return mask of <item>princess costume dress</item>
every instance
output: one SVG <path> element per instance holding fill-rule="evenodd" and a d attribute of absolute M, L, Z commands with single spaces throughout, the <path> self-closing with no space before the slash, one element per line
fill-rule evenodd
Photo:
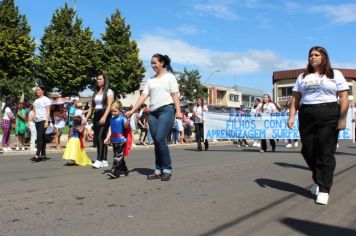
<path fill-rule="evenodd" d="M 70 133 L 70 137 L 66 147 L 63 155 L 63 159 L 74 162 L 77 165 L 83 166 L 88 165 L 92 166 L 92 162 L 87 155 L 84 148 L 80 133 L 74 128 L 76 127 L 72 127 Z"/>

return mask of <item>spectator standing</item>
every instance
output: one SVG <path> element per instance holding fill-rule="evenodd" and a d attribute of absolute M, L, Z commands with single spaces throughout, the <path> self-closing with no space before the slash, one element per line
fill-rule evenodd
<path fill-rule="evenodd" d="M 4 152 L 12 151 L 10 144 L 10 136 L 12 127 L 12 123 L 15 119 L 10 107 L 11 107 L 12 103 L 9 98 L 9 100 L 7 100 L 3 109 L 3 117 L 1 121 L 2 133 L 3 134 L 2 139 L 2 147 Z"/>
<path fill-rule="evenodd" d="M 31 109 L 28 116 L 28 126 L 30 130 L 31 135 L 30 142 L 30 149 L 31 151 L 35 151 L 37 150 L 36 147 L 37 131 L 36 132 L 35 120 L 34 122 L 35 118 L 33 108 L 33 104 L 31 104 L 30 109 Z"/>
<path fill-rule="evenodd" d="M 24 142 L 27 137 L 27 121 L 25 108 L 25 104 L 22 102 L 20 102 L 18 106 L 17 118 L 15 131 L 16 137 L 16 151 L 22 150 L 24 151 L 25 149 Z"/>

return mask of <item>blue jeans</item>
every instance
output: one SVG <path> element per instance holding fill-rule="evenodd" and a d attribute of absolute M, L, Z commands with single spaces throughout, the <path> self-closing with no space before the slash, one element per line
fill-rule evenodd
<path fill-rule="evenodd" d="M 174 117 L 175 113 L 173 104 L 163 106 L 154 111 L 150 112 L 148 118 L 149 127 L 151 135 L 153 139 L 155 147 L 155 162 L 156 168 L 155 172 L 160 173 L 164 172 L 170 174 L 172 171 L 170 154 L 166 139 L 168 134 L 172 128 L 174 123 Z"/>

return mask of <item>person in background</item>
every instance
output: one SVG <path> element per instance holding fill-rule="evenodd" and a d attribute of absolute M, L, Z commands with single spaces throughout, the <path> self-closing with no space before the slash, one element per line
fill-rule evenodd
<path fill-rule="evenodd" d="M 110 124 L 110 107 L 114 100 L 114 93 L 109 87 L 109 80 L 102 72 L 97 76 L 96 83 L 96 90 L 93 95 L 92 99 L 92 103 L 86 116 L 86 120 L 88 120 L 94 112 L 94 117 L 93 121 L 94 127 L 94 145 L 97 144 L 97 159 L 94 163 L 92 167 L 97 169 L 104 167 L 108 167 L 107 156 L 108 146 L 104 143 Z"/>
<path fill-rule="evenodd" d="M 146 141 L 148 126 L 148 112 L 143 112 L 140 117 L 138 121 L 138 124 L 140 128 L 140 132 L 139 141 L 140 145 L 146 145 L 145 141 Z"/>
<path fill-rule="evenodd" d="M 150 97 L 150 109 L 148 117 L 148 121 L 151 134 L 154 141 L 155 157 L 155 170 L 153 174 L 147 176 L 148 180 L 162 179 L 160 181 L 169 181 L 172 174 L 172 167 L 170 154 L 166 139 L 169 132 L 173 125 L 175 114 L 176 111 L 176 117 L 182 117 L 178 94 L 178 84 L 172 68 L 170 64 L 171 62 L 170 58 L 166 55 L 154 54 L 151 59 L 151 65 L 156 74 L 153 78 L 148 79 L 144 90 L 131 111 L 126 112 L 129 117 L 141 106 L 148 97 Z"/>
<path fill-rule="evenodd" d="M 254 116 L 258 115 L 257 114 L 257 107 L 261 102 L 260 98 L 255 98 L 254 104 L 252 108 L 251 109 L 250 114 Z M 254 139 L 253 142 L 252 146 L 255 147 L 261 147 L 260 140 L 256 139 Z"/>
<path fill-rule="evenodd" d="M 37 130 L 36 132 L 35 120 L 34 122 L 35 118 L 33 108 L 33 104 L 31 104 L 30 109 L 29 116 L 28 114 L 28 119 L 27 123 L 30 130 L 31 135 L 30 142 L 30 149 L 31 151 L 35 151 L 37 150 L 36 146 Z"/>
<path fill-rule="evenodd" d="M 292 100 L 292 99 L 291 99 L 287 101 L 286 106 L 284 110 L 281 111 L 286 112 L 290 113 L 289 112 L 290 107 Z M 292 143 L 292 139 L 287 139 L 287 143 L 286 148 L 291 148 L 293 147 Z M 294 139 L 294 147 L 298 147 L 299 144 L 297 139 Z"/>
<path fill-rule="evenodd" d="M 59 150 L 61 150 L 62 149 L 61 144 L 61 136 L 65 127 L 66 123 L 66 112 L 63 105 L 58 106 L 58 110 L 54 112 L 53 116 L 54 118 L 54 123 L 55 141 L 56 149 Z"/>
<path fill-rule="evenodd" d="M 187 111 L 185 110 L 182 112 L 183 116 L 183 120 L 182 118 L 184 129 L 184 135 L 185 133 L 184 141 L 187 143 L 191 143 L 192 128 L 191 124 L 191 120 L 189 116 Z"/>
<path fill-rule="evenodd" d="M 265 117 L 266 117 L 270 116 L 270 112 L 271 113 L 277 112 L 277 108 L 273 102 L 272 102 L 270 97 L 268 94 L 264 94 L 262 103 L 259 104 L 256 109 L 256 113 L 257 115 L 260 114 Z M 262 153 L 267 151 L 267 143 L 266 139 L 262 139 L 261 142 L 261 147 L 260 152 L 262 152 Z M 275 152 L 276 147 L 276 143 L 274 139 L 269 139 L 270 143 L 272 147 L 272 152 Z"/>
<path fill-rule="evenodd" d="M 83 135 L 84 128 L 82 124 L 82 117 L 80 116 L 74 116 L 72 119 L 72 126 L 69 131 L 69 139 L 67 144 L 62 158 L 65 160 L 70 161 L 67 165 L 79 165 L 81 166 L 92 165 L 92 162 L 86 153 L 83 142 Z"/>
<path fill-rule="evenodd" d="M 207 112 L 208 112 L 208 110 L 207 106 L 204 105 L 204 100 L 200 98 L 199 97 L 196 101 L 196 105 L 193 108 L 193 114 L 192 116 L 194 119 L 195 132 L 197 145 L 197 151 L 202 151 L 201 141 L 202 142 L 203 140 L 204 142 L 204 147 L 205 145 L 205 151 L 207 151 L 209 146 L 208 140 L 206 140 L 204 141 L 204 125 L 205 120 L 204 113 Z"/>
<path fill-rule="evenodd" d="M 15 121 L 15 118 L 11 110 L 12 102 L 8 99 L 5 104 L 4 108 L 3 109 L 3 117 L 1 121 L 2 133 L 3 134 L 2 139 L 2 147 L 4 152 L 12 151 L 11 147 L 10 146 L 10 137 L 12 126 L 12 122 Z"/>
<path fill-rule="evenodd" d="M 25 104 L 22 102 L 21 101 L 18 105 L 17 119 L 16 124 L 15 132 L 16 136 L 16 151 L 22 150 L 24 151 L 25 149 L 24 142 L 27 137 L 27 131 L 26 133 L 27 128 L 27 124 L 26 119 L 27 121 L 26 113 L 25 108 L 24 110 Z"/>
<path fill-rule="evenodd" d="M 85 126 L 85 127 L 83 135 L 83 139 L 88 142 L 93 140 L 93 134 L 92 123 L 91 119 L 90 119 L 86 121 Z"/>
<path fill-rule="evenodd" d="M 46 137 L 45 133 L 50 123 L 50 112 L 51 100 L 46 96 L 46 92 L 45 87 L 41 85 L 37 87 L 35 91 L 37 98 L 33 104 L 33 111 L 32 115 L 29 119 L 30 122 L 34 117 L 37 134 L 37 147 L 36 154 L 31 160 L 34 162 L 38 162 L 46 159 Z M 30 124 L 27 125 L 30 126 Z"/>
<path fill-rule="evenodd" d="M 293 97 L 290 108 L 290 112 L 288 122 L 288 127 L 292 129 L 294 126 L 294 116 L 298 110 L 299 129 L 302 145 L 301 152 L 312 173 L 312 177 L 314 182 L 310 190 L 312 194 L 316 195 L 315 203 L 323 205 L 328 204 L 329 196 L 333 181 L 333 177 L 336 165 L 335 154 L 338 138 L 339 131 L 346 128 L 346 119 L 348 108 L 348 93 L 349 87 L 342 73 L 338 70 L 332 68 L 326 48 L 315 46 L 310 49 L 308 55 L 308 64 L 303 73 L 299 75 L 293 89 Z"/>

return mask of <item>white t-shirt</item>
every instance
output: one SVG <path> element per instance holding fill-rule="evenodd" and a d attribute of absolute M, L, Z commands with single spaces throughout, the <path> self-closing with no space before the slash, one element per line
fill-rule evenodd
<path fill-rule="evenodd" d="M 177 80 L 173 74 L 166 72 L 162 77 L 158 78 L 155 77 L 148 79 L 145 87 L 143 91 L 143 93 L 149 95 L 150 97 L 150 110 L 153 111 L 165 105 L 172 104 L 173 104 L 173 100 L 171 94 L 172 93 L 177 93 L 179 92 Z"/>
<path fill-rule="evenodd" d="M 11 113 L 11 109 L 8 107 L 6 107 L 4 112 L 3 119 L 6 120 L 11 120 L 9 116 L 8 117 L 8 113 Z"/>
<path fill-rule="evenodd" d="M 321 76 L 316 73 L 309 74 L 303 78 L 303 74 L 299 75 L 295 84 L 292 91 L 300 92 L 302 96 L 300 103 L 303 104 L 316 104 L 333 102 L 337 102 L 337 92 L 347 90 L 349 90 L 349 87 L 344 77 L 341 72 L 337 70 L 333 70 L 334 72 L 334 79 L 328 79 L 325 75 Z"/>
<path fill-rule="evenodd" d="M 271 112 L 272 113 L 277 111 L 277 109 L 274 103 L 273 102 L 269 102 L 265 104 L 260 103 L 256 108 L 256 111 L 257 109 L 258 113 L 262 113 L 263 115 L 268 116 L 269 116 Z M 262 109 L 262 104 L 263 106 L 263 112 Z"/>
<path fill-rule="evenodd" d="M 194 123 L 202 123 L 204 119 L 204 113 L 208 111 L 208 109 L 206 105 L 202 106 L 204 107 L 200 106 L 194 106 L 193 111 L 195 112 Z"/>
<path fill-rule="evenodd" d="M 42 96 L 42 97 L 35 100 L 33 106 L 34 104 L 35 118 L 35 122 L 45 121 L 48 119 L 49 121 L 49 117 L 47 117 L 47 112 L 46 107 L 49 105 L 51 105 L 51 101 L 48 97 L 44 96 Z"/>
<path fill-rule="evenodd" d="M 95 101 L 95 109 L 102 109 L 104 108 L 103 103 L 103 94 L 97 94 L 94 99 Z M 107 93 L 107 97 L 110 96 L 114 96 L 114 94 L 112 90 L 110 89 L 108 89 Z"/>

